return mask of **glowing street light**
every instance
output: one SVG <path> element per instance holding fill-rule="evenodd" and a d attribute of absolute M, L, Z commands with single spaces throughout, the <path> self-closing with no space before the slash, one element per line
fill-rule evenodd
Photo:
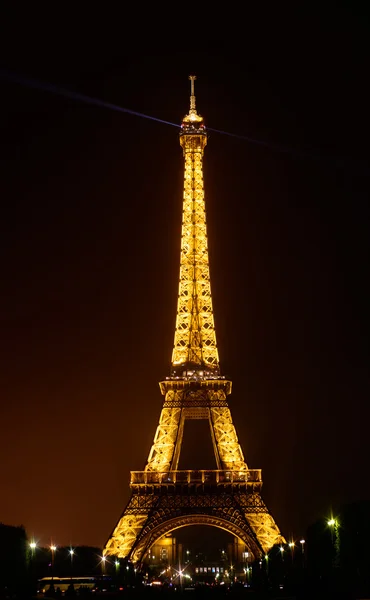
<path fill-rule="evenodd" d="M 34 556 L 37 545 L 35 541 L 31 541 L 29 545 L 31 550 L 31 554 L 32 558 Z"/>
<path fill-rule="evenodd" d="M 285 550 L 283 546 L 280 546 L 279 548 L 282 561 L 284 561 L 284 550 Z"/>
<path fill-rule="evenodd" d="M 57 549 L 57 547 L 53 544 L 50 545 L 51 557 L 51 563 L 52 577 L 52 581 L 53 583 L 54 571 L 54 554 Z"/>
<path fill-rule="evenodd" d="M 29 545 L 31 552 L 31 558 L 30 560 L 31 568 L 33 568 L 34 559 L 35 555 L 35 553 L 37 546 L 36 542 L 34 540 L 30 542 Z"/>
<path fill-rule="evenodd" d="M 300 541 L 301 547 L 302 561 L 302 565 L 304 569 L 305 566 L 305 558 L 304 553 L 305 539 L 302 538 Z"/>
<path fill-rule="evenodd" d="M 71 564 L 71 581 L 72 579 L 73 562 L 73 559 L 75 552 L 73 548 L 70 548 L 69 551 L 70 558 Z"/>
<path fill-rule="evenodd" d="M 331 531 L 331 537 L 332 545 L 334 542 L 334 532 L 336 533 L 338 522 L 336 518 L 331 517 L 327 522 L 327 524 L 329 527 Z"/>

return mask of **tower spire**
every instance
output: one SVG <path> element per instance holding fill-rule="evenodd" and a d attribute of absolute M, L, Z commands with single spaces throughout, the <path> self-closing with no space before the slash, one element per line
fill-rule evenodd
<path fill-rule="evenodd" d="M 181 128 L 180 139 L 185 161 L 183 203 L 183 211 L 178 302 L 174 346 L 172 356 L 172 366 L 175 375 L 181 375 L 185 372 L 195 370 L 205 377 L 219 373 L 219 363 L 213 314 L 209 266 L 206 218 L 203 182 L 203 154 L 207 141 L 207 134 L 202 118 L 195 109 L 194 83 L 196 76 L 190 74 L 191 90 L 189 114 L 184 117 Z"/>
<path fill-rule="evenodd" d="M 194 81 L 196 80 L 196 76 L 195 75 L 191 75 L 190 74 L 189 79 L 191 83 L 191 87 L 190 106 L 190 112 L 193 111 L 197 112 L 196 111 L 196 100 L 194 90 Z"/>

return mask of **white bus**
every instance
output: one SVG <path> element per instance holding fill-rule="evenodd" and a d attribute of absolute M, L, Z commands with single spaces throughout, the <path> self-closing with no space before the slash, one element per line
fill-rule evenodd
<path fill-rule="evenodd" d="M 74 590 L 78 590 L 82 588 L 93 589 L 97 582 L 97 578 L 92 576 L 93 577 L 45 577 L 38 580 L 38 585 L 37 594 L 44 594 L 48 592 L 53 585 L 55 591 L 59 588 L 62 594 L 66 592 L 73 583 Z"/>

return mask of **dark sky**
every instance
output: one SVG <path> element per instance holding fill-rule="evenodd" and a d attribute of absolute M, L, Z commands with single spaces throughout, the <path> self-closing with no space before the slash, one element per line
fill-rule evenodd
<path fill-rule="evenodd" d="M 14 14 L 2 8 L 1 76 L 2 216 L 1 221 L 0 522 L 24 526 L 42 543 L 103 545 L 129 498 L 129 470 L 143 470 L 163 406 L 158 382 L 169 373 L 175 321 L 181 226 L 183 159 L 175 127 L 80 102 L 12 82 L 3 76 L 5 70 L 179 124 L 188 109 L 189 73 L 196 73 L 197 107 L 209 127 L 264 141 L 266 146 L 211 132 L 205 154 L 204 165 L 213 301 L 222 372 L 233 380 L 230 408 L 248 466 L 263 469 L 263 496 L 285 535 L 300 537 L 310 523 L 346 502 L 368 499 L 369 363 L 368 267 L 369 249 L 369 169 L 368 14 L 337 7 L 326 13 L 305 12 L 252 15 L 242 23 L 235 13 L 230 25 L 197 17 L 197 24 L 174 16 L 166 34 L 166 22 L 147 35 L 151 15 L 130 18 L 112 14 Z M 185 439 L 181 467 L 192 467 L 191 445 Z M 199 437 L 199 468 L 210 467 L 205 448 Z M 292 152 L 280 151 L 274 145 L 292 148 Z"/>

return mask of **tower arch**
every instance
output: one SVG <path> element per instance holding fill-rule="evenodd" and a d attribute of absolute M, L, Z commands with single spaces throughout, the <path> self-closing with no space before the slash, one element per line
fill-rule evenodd
<path fill-rule="evenodd" d="M 252 532 L 246 532 L 245 529 L 231 519 L 228 515 L 220 516 L 216 516 L 204 514 L 189 514 L 174 517 L 169 519 L 165 519 L 160 523 L 144 533 L 133 548 L 129 558 L 135 563 L 141 563 L 144 557 L 153 545 L 166 535 L 171 533 L 183 527 L 204 525 L 221 529 L 239 539 L 247 548 L 253 560 L 262 555 L 263 551 Z"/>

